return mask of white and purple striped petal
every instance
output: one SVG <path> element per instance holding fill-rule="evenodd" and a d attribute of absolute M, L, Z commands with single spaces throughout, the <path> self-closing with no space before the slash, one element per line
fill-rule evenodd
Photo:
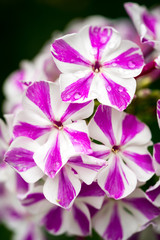
<path fill-rule="evenodd" d="M 81 180 L 87 184 L 91 184 L 96 178 L 97 174 L 100 170 L 102 167 L 106 165 L 106 161 L 101 159 L 98 159 L 94 157 L 86 155 L 81 155 L 81 157 L 79 156 L 70 158 L 68 162 L 67 161 L 67 165 L 69 165 Z"/>
<path fill-rule="evenodd" d="M 69 167 L 65 166 L 67 167 L 63 167 L 59 173 L 53 178 L 55 179 L 48 178 L 45 183 L 43 191 L 46 198 L 46 199 L 52 203 L 53 203 L 66 209 L 70 208 L 73 203 L 79 192 L 81 187 L 81 183 L 80 181 Z"/>
<path fill-rule="evenodd" d="M 95 214 L 93 218 L 93 225 L 95 230 L 106 240 L 110 239 L 115 240 L 123 240 L 127 239 L 134 233 L 143 229 L 145 224 L 146 224 L 151 220 L 158 216 L 160 212 L 158 208 L 152 205 L 146 198 L 144 194 L 141 190 L 137 189 L 134 193 L 127 198 L 118 201 L 114 201 L 109 199 L 107 199 L 100 211 Z"/>
<path fill-rule="evenodd" d="M 155 171 L 158 176 L 160 176 L 160 143 L 156 143 L 155 145 L 154 143 L 153 154 L 153 162 Z"/>
<path fill-rule="evenodd" d="M 132 192 L 133 192 L 136 187 L 137 183 L 137 179 L 134 173 L 125 165 L 120 157 L 116 155 L 114 157 L 114 155 L 108 159 L 108 166 L 100 171 L 97 178 L 98 178 L 98 183 L 99 185 L 107 195 L 107 196 L 115 199 L 119 199 L 123 198 L 127 196 Z"/>
<path fill-rule="evenodd" d="M 148 12 L 147 8 L 145 6 L 141 6 L 136 3 L 126 3 L 125 6 L 125 8 L 128 14 L 131 18 L 140 36 L 142 42 L 146 42 L 151 44 L 151 45 L 157 49 L 160 49 L 160 41 L 159 43 L 160 37 L 160 33 L 159 28 L 160 20 L 159 15 L 155 14 L 155 12 L 154 11 Z"/>
<path fill-rule="evenodd" d="M 157 103 L 157 119 L 159 127 L 160 129 L 160 100 L 158 100 Z"/>
<path fill-rule="evenodd" d="M 155 185 L 150 187 L 146 192 L 146 195 L 148 198 L 155 206 L 160 207 L 160 180 L 158 180 Z"/>
<path fill-rule="evenodd" d="M 38 147 L 38 144 L 32 141 L 31 139 L 22 137 L 21 138 L 17 138 L 10 146 L 9 149 L 5 155 L 5 162 L 6 162 L 16 170 L 22 177 L 25 181 L 29 183 L 33 183 L 39 180 L 44 174 L 36 164 L 33 158 L 34 151 L 36 151 Z"/>

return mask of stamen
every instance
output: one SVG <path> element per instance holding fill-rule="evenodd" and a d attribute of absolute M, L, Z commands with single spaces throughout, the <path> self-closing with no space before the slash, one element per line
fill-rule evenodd
<path fill-rule="evenodd" d="M 111 150 L 112 152 L 116 154 L 117 153 L 120 151 L 120 146 L 116 145 L 114 145 Z"/>
<path fill-rule="evenodd" d="M 92 68 L 95 73 L 101 72 L 100 71 L 102 66 L 101 65 L 97 60 L 95 63 L 95 64 L 92 65 Z"/>
<path fill-rule="evenodd" d="M 54 121 L 53 126 L 58 129 L 60 130 L 63 129 L 63 124 L 62 123 L 58 121 Z"/>

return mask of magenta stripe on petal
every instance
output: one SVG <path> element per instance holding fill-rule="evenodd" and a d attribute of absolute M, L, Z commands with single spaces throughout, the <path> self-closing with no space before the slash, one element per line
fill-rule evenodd
<path fill-rule="evenodd" d="M 144 23 L 149 30 L 153 33 L 154 37 L 156 37 L 156 29 L 157 19 L 155 18 L 156 17 L 146 12 L 145 11 L 142 15 L 142 18 Z"/>
<path fill-rule="evenodd" d="M 52 208 L 42 220 L 42 224 L 45 225 L 46 229 L 51 232 L 55 233 L 59 231 L 61 227 L 62 223 L 62 213 L 63 209 L 59 207 L 54 207 L 56 208 Z"/>
<path fill-rule="evenodd" d="M 24 194 L 28 192 L 29 188 L 29 184 L 23 180 L 23 179 L 17 172 L 16 175 L 16 189 L 19 195 L 20 194 Z"/>
<path fill-rule="evenodd" d="M 90 224 L 89 220 L 85 214 L 77 207 L 76 206 L 75 204 L 73 207 L 73 211 L 74 219 L 78 224 L 83 234 L 83 236 L 85 236 L 89 234 L 90 232 Z"/>
<path fill-rule="evenodd" d="M 111 117 L 112 113 L 112 109 L 110 107 L 102 105 L 101 104 L 98 108 L 96 113 L 94 117 L 94 120 L 98 126 L 108 139 L 111 145 L 115 145 L 116 144 L 116 140 L 114 134 L 112 126 L 112 121 Z"/>
<path fill-rule="evenodd" d="M 89 155 L 95 157 L 96 158 L 105 159 L 111 152 L 111 150 L 106 150 L 102 151 L 95 151 L 91 154 Z"/>
<path fill-rule="evenodd" d="M 76 101 L 80 99 L 84 100 L 89 97 L 88 96 L 91 84 L 94 77 L 94 74 L 91 72 L 90 74 L 84 77 L 79 79 L 75 82 L 74 82 L 70 85 L 66 87 L 64 91 L 62 92 L 61 97 L 63 101 Z"/>
<path fill-rule="evenodd" d="M 90 141 L 88 135 L 84 132 L 82 132 L 68 128 L 69 127 L 65 127 L 64 130 L 69 138 L 76 152 L 78 152 L 88 154 L 92 153 L 92 148 L 91 150 Z"/>
<path fill-rule="evenodd" d="M 158 120 L 160 123 L 160 98 L 157 102 L 157 114 Z"/>
<path fill-rule="evenodd" d="M 13 221 L 17 220 L 15 221 L 19 220 L 18 221 L 23 219 L 24 218 L 23 214 L 17 211 L 19 209 L 15 209 L 12 207 L 6 207 L 5 209 L 5 213 L 8 217 L 9 214 L 9 216 L 12 220 Z"/>
<path fill-rule="evenodd" d="M 88 60 L 83 57 L 80 53 L 73 48 L 66 42 L 62 39 L 58 39 L 57 41 L 56 39 L 52 45 L 52 49 L 53 48 L 51 52 L 54 57 L 58 60 L 62 62 L 70 63 L 79 65 L 88 66 L 91 64 Z"/>
<path fill-rule="evenodd" d="M 123 239 L 123 231 L 119 216 L 117 204 L 115 204 L 113 208 L 112 214 L 108 225 L 107 228 L 103 234 L 103 238 L 107 240 L 119 240 Z"/>
<path fill-rule="evenodd" d="M 129 94 L 128 93 L 126 88 L 116 83 L 107 77 L 103 74 L 100 75 L 104 78 L 104 83 L 107 93 L 108 97 L 112 105 L 118 108 L 118 110 L 123 111 L 128 105 L 131 99 Z M 127 79 L 126 80 L 127 82 Z"/>
<path fill-rule="evenodd" d="M 92 184 L 88 185 L 87 186 L 84 182 L 82 185 L 81 190 L 78 196 L 79 197 L 94 197 L 92 196 L 97 197 L 104 196 L 105 194 L 105 192 L 101 189 L 97 183 L 98 182 L 93 182 Z"/>
<path fill-rule="evenodd" d="M 59 173 L 59 177 L 58 194 L 58 202 L 62 207 L 67 208 L 74 199 L 76 195 L 76 192 L 70 180 L 67 175 L 67 173 L 64 167 Z"/>
<path fill-rule="evenodd" d="M 131 140 L 144 129 L 145 125 L 141 122 L 138 120 L 137 119 L 134 115 L 126 115 L 124 119 L 123 118 L 122 127 L 122 132 L 121 145 L 123 145 L 130 141 Z"/>
<path fill-rule="evenodd" d="M 23 240 L 35 240 L 33 229 L 29 229 L 31 230 L 27 230 L 27 234 Z"/>
<path fill-rule="evenodd" d="M 96 49 L 96 52 L 95 57 L 98 61 L 101 58 L 100 53 L 101 55 L 101 50 L 106 47 L 107 44 L 111 38 L 112 34 L 112 29 L 110 28 L 106 28 L 96 27 L 98 26 L 92 27 L 92 25 L 89 29 L 89 35 L 92 47 Z"/>
<path fill-rule="evenodd" d="M 59 135 L 58 133 L 54 144 L 48 151 L 46 155 L 44 160 L 45 162 L 45 172 L 48 176 L 52 178 L 52 176 L 53 178 L 58 170 L 59 172 L 59 170 L 62 166 L 62 162 L 60 150 Z"/>
<path fill-rule="evenodd" d="M 40 81 L 41 82 L 36 82 L 30 86 L 27 90 L 26 95 L 32 102 L 40 108 L 50 121 L 52 121 L 54 120 L 54 116 L 52 111 L 50 97 L 50 89 L 49 84 L 48 82 Z"/>
<path fill-rule="evenodd" d="M 19 121 L 18 125 L 15 125 L 13 131 L 15 137 L 23 136 L 28 137 L 34 140 L 38 138 L 44 134 L 51 130 L 51 129 L 50 125 L 49 127 L 41 127 L 29 124 L 30 123 L 20 122 Z"/>
<path fill-rule="evenodd" d="M 78 111 L 86 106 L 90 103 L 92 102 L 90 101 L 83 103 L 73 103 L 69 104 L 68 108 L 66 110 L 62 116 L 60 120 L 62 122 L 66 121 L 67 119 L 71 117 L 74 113 L 78 112 Z"/>
<path fill-rule="evenodd" d="M 67 163 L 73 165 L 71 166 L 75 165 L 75 167 L 77 166 L 93 170 L 98 172 L 102 167 L 102 165 L 98 165 L 97 163 L 97 165 L 93 164 L 87 164 L 83 162 L 81 157 L 79 156 L 75 157 L 73 157 L 69 159 Z"/>
<path fill-rule="evenodd" d="M 28 194 L 26 198 L 21 201 L 21 204 L 24 206 L 29 206 L 34 204 L 45 199 L 44 195 L 41 193 L 30 193 L 32 194 Z"/>
<path fill-rule="evenodd" d="M 156 161 L 156 162 L 160 164 L 160 143 L 158 143 L 154 145 L 154 157 Z"/>
<path fill-rule="evenodd" d="M 156 217 L 160 214 L 160 210 L 156 207 L 150 202 L 147 199 L 143 198 L 136 198 L 132 199 L 123 199 L 123 201 L 128 203 L 133 207 L 137 209 L 139 211 L 149 220 L 151 220 Z"/>
<path fill-rule="evenodd" d="M 134 162 L 145 171 L 148 172 L 154 172 L 154 170 L 152 164 L 152 157 L 148 154 L 141 154 L 135 153 L 128 151 L 123 151 L 123 154 L 132 161 Z"/>
<path fill-rule="evenodd" d="M 146 193 L 146 194 L 149 198 L 150 200 L 154 202 L 156 198 L 160 195 L 160 186 L 158 186 L 158 187 L 152 190 L 148 190 Z"/>
<path fill-rule="evenodd" d="M 7 152 L 5 156 L 5 161 L 10 165 L 16 169 L 17 171 L 22 172 L 26 171 L 31 168 L 36 166 L 35 161 L 34 163 L 33 154 L 35 154 L 31 151 L 27 150 L 23 148 L 13 148 L 13 149 Z"/>
<path fill-rule="evenodd" d="M 124 69 L 132 69 L 130 70 L 138 69 L 142 67 L 144 62 L 142 55 L 138 54 L 140 53 L 134 53 L 140 48 L 131 48 L 121 54 L 115 58 L 109 61 L 104 63 L 104 66 L 107 67 L 120 67 Z"/>
<path fill-rule="evenodd" d="M 104 188 L 109 194 L 111 198 L 112 197 L 116 199 L 118 199 L 123 195 L 125 188 L 121 174 L 122 174 L 123 174 L 125 178 L 126 178 L 125 174 L 121 168 L 121 167 L 118 156 L 114 156 L 113 161 L 110 168 L 109 167 L 109 171 Z M 122 173 L 121 172 L 122 170 Z"/>

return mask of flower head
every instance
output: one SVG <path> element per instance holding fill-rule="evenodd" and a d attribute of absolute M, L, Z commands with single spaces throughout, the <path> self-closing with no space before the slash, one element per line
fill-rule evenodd
<path fill-rule="evenodd" d="M 55 62 L 62 73 L 60 76 L 61 96 L 63 101 L 76 102 L 83 102 L 98 98 L 97 99 L 102 103 L 113 107 L 121 111 L 125 109 L 131 101 L 135 93 L 136 83 L 134 77 L 138 75 L 141 71 L 143 66 L 143 59 L 142 54 L 138 46 L 133 42 L 126 40 L 122 40 L 120 34 L 114 29 L 110 27 L 104 27 L 86 26 L 79 32 L 75 34 L 70 34 L 56 40 L 52 43 L 51 51 L 54 58 Z"/>
<path fill-rule="evenodd" d="M 135 116 L 120 112 L 111 108 L 106 106 L 100 105 L 97 110 L 93 118 L 89 124 L 89 132 L 91 137 L 96 140 L 103 144 L 99 150 L 99 158 L 107 159 L 106 160 L 108 164 L 99 172 L 98 177 L 98 183 L 108 196 L 117 199 L 123 198 L 130 194 L 135 188 L 137 184 L 137 180 L 141 182 L 145 182 L 146 181 L 153 176 L 154 170 L 152 164 L 152 158 L 147 149 L 150 144 L 151 135 L 150 131 L 146 125 L 138 120 Z M 98 156 L 98 150 L 97 152 L 97 158 Z"/>

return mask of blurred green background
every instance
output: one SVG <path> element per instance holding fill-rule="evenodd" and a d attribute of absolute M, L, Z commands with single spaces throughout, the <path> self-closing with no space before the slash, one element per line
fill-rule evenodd
<path fill-rule="evenodd" d="M 2 104 L 3 99 L 2 86 L 5 79 L 10 73 L 19 68 L 19 64 L 21 60 L 26 59 L 31 60 L 38 52 L 44 44 L 51 36 L 53 31 L 58 30 L 63 30 L 68 23 L 75 18 L 88 16 L 98 14 L 106 17 L 115 19 L 121 17 L 128 17 L 123 7 L 123 3 L 127 1 L 91 0 L 21 0 L 0 0 L 0 75 L 0 100 Z M 11 235 L 1 224 L 0 229 L 0 239 L 9 240 Z M 139 0 L 138 4 L 144 4 L 148 7 L 155 6 L 158 1 L 148 0 L 143 2 Z M 158 128 L 156 125 L 156 129 L 152 126 L 154 131 L 157 132 Z M 2 117 L 2 109 L 0 113 Z M 57 239 L 65 239 L 61 237 Z M 98 237 L 94 238 L 98 240 Z"/>

